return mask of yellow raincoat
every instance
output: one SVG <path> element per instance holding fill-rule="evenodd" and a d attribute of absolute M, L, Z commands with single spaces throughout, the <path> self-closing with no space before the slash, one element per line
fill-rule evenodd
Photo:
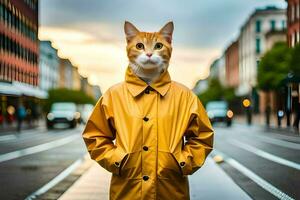
<path fill-rule="evenodd" d="M 213 147 L 213 129 L 202 104 L 196 95 L 187 87 L 177 82 L 171 80 L 168 70 L 164 71 L 158 80 L 149 86 L 132 72 L 128 65 L 126 72 L 125 81 L 110 87 L 99 99 L 87 123 L 82 135 L 91 158 L 98 162 L 102 167 L 112 173 L 109 195 L 111 200 L 190 200 L 188 177 L 200 168 Z"/>

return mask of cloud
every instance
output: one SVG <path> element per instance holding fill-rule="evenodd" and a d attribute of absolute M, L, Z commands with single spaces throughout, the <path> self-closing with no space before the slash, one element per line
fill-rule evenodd
<path fill-rule="evenodd" d="M 59 56 L 71 59 L 73 63 L 79 67 L 79 72 L 88 77 L 93 84 L 99 84 L 104 91 L 111 85 L 124 79 L 124 73 L 127 66 L 127 60 L 125 46 L 125 39 L 123 31 L 123 24 L 126 19 L 132 22 L 141 30 L 146 31 L 158 31 L 168 20 L 173 20 L 175 25 L 173 54 L 172 56 L 169 70 L 173 79 L 183 83 L 191 88 L 198 79 L 207 77 L 209 73 L 209 66 L 213 59 L 221 55 L 222 51 L 230 42 L 236 38 L 240 27 L 255 8 L 265 6 L 270 4 L 285 7 L 286 3 L 282 0 L 250 0 L 246 1 L 236 0 L 217 1 L 205 0 L 201 1 L 195 0 L 188 1 L 174 0 L 169 0 L 161 1 L 157 0 L 147 1 L 133 0 L 129 1 L 117 0 L 107 1 L 91 0 L 87 1 L 77 0 L 40 0 L 40 22 L 41 26 L 39 35 L 40 39 L 48 39 L 53 41 L 54 45 L 59 51 Z"/>

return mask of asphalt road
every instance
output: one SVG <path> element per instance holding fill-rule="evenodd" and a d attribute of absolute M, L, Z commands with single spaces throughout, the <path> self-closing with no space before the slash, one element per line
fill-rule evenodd
<path fill-rule="evenodd" d="M 300 137 L 287 134 L 280 134 L 271 131 L 267 131 L 260 127 L 234 124 L 230 129 L 218 124 L 214 126 L 215 134 L 214 150 L 210 156 L 221 155 L 224 161 L 220 163 L 221 168 L 253 199 L 300 199 Z M 25 131 L 19 135 L 12 134 L 0 135 L 0 199 L 11 200 L 19 200 L 25 198 L 42 187 L 87 153 L 86 148 L 81 137 L 83 126 L 73 129 L 57 129 L 49 131 L 43 129 L 31 131 Z"/>
<path fill-rule="evenodd" d="M 11 200 L 18 200 L 26 198 L 30 194 L 41 188 L 77 160 L 85 155 L 87 151 L 86 150 L 81 135 L 83 127 L 82 126 L 75 129 L 56 129 L 49 131 L 42 129 L 30 131 L 25 131 L 19 135 L 17 134 L 9 134 L 5 135 L 1 134 L 0 139 L 0 191 L 0 199 Z"/>
<path fill-rule="evenodd" d="M 213 155 L 220 155 L 224 158 L 225 162 L 222 162 L 220 165 L 229 176 L 245 191 L 254 199 L 262 199 L 266 200 L 271 199 L 300 199 L 300 136 L 294 136 L 284 132 L 280 134 L 257 126 L 251 127 L 244 125 L 235 124 L 230 128 L 224 127 L 220 125 L 215 126 L 215 150 L 213 151 Z"/>

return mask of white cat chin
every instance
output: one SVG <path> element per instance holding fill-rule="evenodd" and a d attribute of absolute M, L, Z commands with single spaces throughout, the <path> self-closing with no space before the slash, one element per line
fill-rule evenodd
<path fill-rule="evenodd" d="M 160 56 L 158 55 L 153 54 L 150 58 L 143 53 L 144 54 L 139 55 L 136 59 L 135 61 L 137 65 L 138 64 L 141 67 L 145 69 L 151 69 L 160 68 L 162 65 L 162 60 Z"/>

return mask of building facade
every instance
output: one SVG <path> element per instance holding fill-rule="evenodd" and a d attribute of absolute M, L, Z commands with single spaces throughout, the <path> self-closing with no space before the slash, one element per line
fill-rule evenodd
<path fill-rule="evenodd" d="M 38 64 L 39 56 L 38 25 L 38 0 L 0 0 L 0 130 L 4 127 L 13 127 L 16 122 L 17 117 L 16 113 L 21 104 L 26 108 L 27 113 L 26 120 L 31 121 L 39 116 L 39 111 L 40 107 L 39 101 L 43 98 L 47 98 L 47 93 L 46 93 L 39 89 L 39 68 Z"/>
<path fill-rule="evenodd" d="M 52 45 L 50 41 L 40 41 L 40 49 L 39 66 L 39 70 L 40 74 L 39 79 L 39 86 L 41 90 L 47 91 L 52 88 L 56 88 L 58 87 L 59 73 L 59 58 L 57 53 L 57 49 L 55 49 Z"/>
<path fill-rule="evenodd" d="M 102 93 L 100 87 L 97 85 L 93 85 L 94 98 L 97 100 L 102 96 Z"/>
<path fill-rule="evenodd" d="M 282 30 L 286 29 L 286 9 L 279 9 L 275 7 L 267 7 L 263 9 L 256 9 L 242 27 L 240 31 L 239 39 L 239 87 L 237 93 L 241 96 L 251 95 L 252 89 L 256 86 L 257 82 L 257 67 L 261 57 L 267 49 L 265 36 L 267 32 L 272 31 Z"/>
<path fill-rule="evenodd" d="M 73 83 L 72 89 L 76 90 L 80 90 L 81 88 L 81 82 L 80 75 L 78 69 L 78 67 L 74 66 L 73 69 L 73 74 L 72 72 L 73 76 L 73 78 L 72 85 Z"/>
<path fill-rule="evenodd" d="M 215 60 L 214 60 L 210 66 L 210 74 L 209 78 L 212 79 L 218 79 L 221 85 L 226 86 L 226 80 L 225 61 L 225 54 L 222 55 L 222 56 Z"/>
<path fill-rule="evenodd" d="M 38 85 L 39 77 L 38 58 L 39 54 L 38 31 L 38 1 L 36 0 L 25 1 L 21 0 L 0 0 L 0 32 L 1 50 L 0 63 L 1 67 L 0 74 L 0 79 L 3 81 L 16 81 L 36 86 Z"/>
<path fill-rule="evenodd" d="M 73 89 L 73 66 L 70 60 L 68 59 L 61 59 L 63 58 L 59 59 L 59 69 L 60 73 L 59 78 L 59 86 L 60 88 L 64 88 Z"/>
<path fill-rule="evenodd" d="M 226 85 L 230 87 L 238 87 L 239 83 L 239 44 L 238 40 L 229 45 L 229 46 L 225 51 L 225 67 L 226 81 Z"/>
<path fill-rule="evenodd" d="M 300 0 L 285 0 L 288 2 L 287 15 L 288 30 L 287 37 L 288 43 L 290 47 L 294 47 L 296 45 L 294 44 L 300 43 Z"/>
<path fill-rule="evenodd" d="M 268 31 L 270 32 L 266 33 L 265 37 L 266 45 L 266 51 L 270 50 L 273 46 L 275 43 L 280 42 L 285 42 L 286 44 L 287 39 L 286 34 L 286 30 L 280 30 L 276 31 Z"/>

